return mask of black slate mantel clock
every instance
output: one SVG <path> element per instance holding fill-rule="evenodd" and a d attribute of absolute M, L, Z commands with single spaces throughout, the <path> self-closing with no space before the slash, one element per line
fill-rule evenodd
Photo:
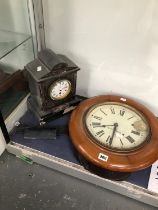
<path fill-rule="evenodd" d="M 38 58 L 26 65 L 25 69 L 26 71 L 26 76 L 29 82 L 30 91 L 31 95 L 28 100 L 28 108 L 37 116 L 40 121 L 45 121 L 49 119 L 55 118 L 72 110 L 82 99 L 82 97 L 76 95 L 76 84 L 77 72 L 80 68 L 64 55 L 58 55 L 49 49 L 46 49 L 38 53 Z"/>

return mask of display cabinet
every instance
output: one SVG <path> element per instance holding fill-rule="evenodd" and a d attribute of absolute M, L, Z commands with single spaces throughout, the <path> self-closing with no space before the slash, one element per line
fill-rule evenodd
<path fill-rule="evenodd" d="M 40 47 L 38 41 L 38 32 L 36 27 L 38 27 L 38 21 L 36 24 L 36 18 L 37 1 L 27 0 L 17 0 L 13 1 L 9 0 L 2 0 L 0 3 L 0 108 L 2 113 L 5 120 L 9 115 L 19 103 L 28 93 L 27 83 L 25 81 L 23 75 L 23 69 L 26 64 L 35 58 L 38 48 Z M 41 3 L 39 0 L 38 5 Z M 38 8 L 39 11 L 39 5 Z"/>

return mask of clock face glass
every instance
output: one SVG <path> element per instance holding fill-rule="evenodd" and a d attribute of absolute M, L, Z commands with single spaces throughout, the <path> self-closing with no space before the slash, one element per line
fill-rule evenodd
<path fill-rule="evenodd" d="M 105 103 L 99 104 L 91 107 L 86 114 L 84 119 L 86 128 L 93 141 L 98 144 L 109 149 L 116 151 L 124 152 L 134 150 L 144 145 L 144 143 L 148 141 L 150 134 L 150 127 L 147 121 L 143 115 L 137 110 L 130 106 L 119 103 L 113 102 L 107 102 Z"/>
<path fill-rule="evenodd" d="M 70 81 L 66 80 L 62 79 L 64 80 L 60 80 L 55 82 L 51 85 L 49 89 L 49 93 L 50 97 L 54 100 L 60 100 L 65 98 L 66 97 L 67 97 L 71 90 L 71 85 Z"/>

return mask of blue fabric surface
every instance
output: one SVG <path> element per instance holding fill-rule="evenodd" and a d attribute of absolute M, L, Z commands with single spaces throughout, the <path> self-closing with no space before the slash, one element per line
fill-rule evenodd
<path fill-rule="evenodd" d="M 40 139 L 36 140 L 27 140 L 23 138 L 23 134 L 21 133 L 15 133 L 11 134 L 11 139 L 12 139 L 17 143 L 22 144 L 26 146 L 46 153 L 63 159 L 74 163 L 79 164 L 78 160 L 76 159 L 72 143 L 68 135 L 66 134 L 60 136 L 55 140 L 44 140 Z M 140 171 L 135 172 L 131 174 L 127 181 L 132 182 L 130 183 L 136 184 L 145 188 L 147 188 L 151 167 L 148 168 Z M 31 126 L 38 125 L 38 122 L 34 116 L 28 111 L 21 119 L 20 122 L 22 125 L 26 125 Z M 70 115 L 68 113 L 67 115 L 52 121 L 47 124 L 47 126 L 51 127 L 56 126 L 64 126 L 68 125 L 68 123 Z"/>

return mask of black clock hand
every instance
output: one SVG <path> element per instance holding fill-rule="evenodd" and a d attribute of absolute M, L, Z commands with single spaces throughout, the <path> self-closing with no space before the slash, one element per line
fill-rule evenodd
<path fill-rule="evenodd" d="M 112 135 L 110 139 L 109 144 L 111 146 L 115 133 L 118 126 L 118 124 L 116 123 L 114 123 L 114 127 Z"/>
<path fill-rule="evenodd" d="M 117 130 L 116 133 L 118 133 L 122 135 L 123 136 L 125 135 L 121 132 Z M 114 128 L 109 127 L 108 129 L 112 130 Z"/>
<path fill-rule="evenodd" d="M 94 125 L 94 127 L 105 127 L 110 126 L 114 126 L 114 124 L 112 125 Z"/>

